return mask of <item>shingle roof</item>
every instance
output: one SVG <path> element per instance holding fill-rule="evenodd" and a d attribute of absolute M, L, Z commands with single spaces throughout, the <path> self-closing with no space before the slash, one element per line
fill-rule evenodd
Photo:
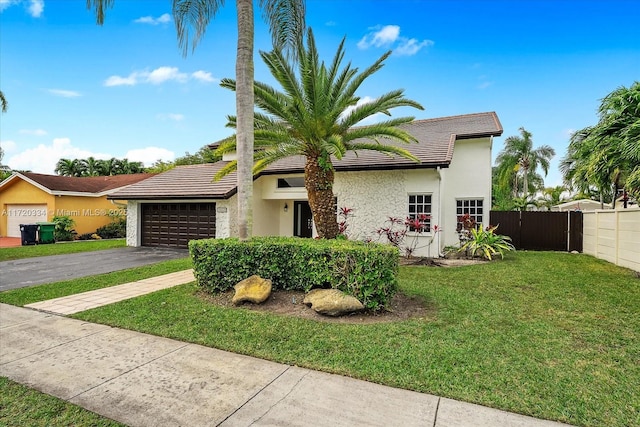
<path fill-rule="evenodd" d="M 42 174 L 29 172 L 17 173 L 17 177 L 21 176 L 26 178 L 55 193 L 60 192 L 89 193 L 103 193 L 140 182 L 154 175 L 152 174 L 132 174 L 109 176 L 87 177 L 71 177 Z"/>
<path fill-rule="evenodd" d="M 236 192 L 236 172 L 229 174 L 217 182 L 213 182 L 214 175 L 229 162 L 220 161 L 212 164 L 204 164 L 180 166 L 157 175 L 139 183 L 118 191 L 107 198 L 124 200 L 131 199 L 157 199 L 170 198 L 174 199 L 223 198 L 228 198 Z"/>
<path fill-rule="evenodd" d="M 334 166 L 337 171 L 372 170 L 411 168 L 432 168 L 438 166 L 447 167 L 452 159 L 455 140 L 495 136 L 500 136 L 504 130 L 495 112 L 487 112 L 414 121 L 402 126 L 417 139 L 419 143 L 402 144 L 385 141 L 380 142 L 401 146 L 420 159 L 420 164 L 401 157 L 365 150 L 355 153 L 349 152 L 339 161 L 334 159 Z M 236 174 L 230 174 L 220 181 L 212 182 L 213 175 L 229 162 L 218 162 L 212 164 L 177 167 L 150 179 L 121 190 L 114 194 L 109 198 L 132 199 L 209 198 L 228 198 L 236 192 Z M 303 172 L 305 161 L 304 156 L 294 156 L 274 163 L 264 170 L 261 174 L 292 173 Z"/>

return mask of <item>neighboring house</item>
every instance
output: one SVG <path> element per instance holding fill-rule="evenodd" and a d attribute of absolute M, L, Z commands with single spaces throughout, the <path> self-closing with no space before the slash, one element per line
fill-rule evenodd
<path fill-rule="evenodd" d="M 551 210 L 564 212 L 565 211 L 579 211 L 588 212 L 603 209 L 610 209 L 611 205 L 606 203 L 602 206 L 601 202 L 588 199 L 580 199 L 567 202 L 552 206 Z"/>
<path fill-rule="evenodd" d="M 95 232 L 97 228 L 112 222 L 110 215 L 126 214 L 126 205 L 113 200 L 107 200 L 107 196 L 129 185 L 140 182 L 154 175 L 151 174 L 138 174 L 92 177 L 68 177 L 53 175 L 14 172 L 10 177 L 0 183 L 0 208 L 2 212 L 0 219 L 0 236 L 21 237 L 19 225 L 50 221 L 56 216 L 69 215 L 75 222 L 75 230 L 80 234 Z"/>
<path fill-rule="evenodd" d="M 503 130 L 496 113 L 489 112 L 415 121 L 405 127 L 420 142 L 403 146 L 421 160 L 419 164 L 403 158 L 369 151 L 347 154 L 342 160 L 333 162 L 336 171 L 334 190 L 338 207 L 348 207 L 354 209 L 348 231 L 352 239 L 378 238 L 375 232 L 390 217 L 404 218 L 422 212 L 430 215 L 430 228 L 418 246 L 424 246 L 419 255 L 436 255 L 444 246 L 458 243 L 457 216 L 468 213 L 480 223 L 488 224 L 491 204 L 491 153 L 493 137 L 502 135 Z M 212 181 L 216 172 L 233 160 L 233 156 L 225 156 L 222 161 L 212 164 L 194 165 L 178 167 L 116 192 L 108 197 L 128 201 L 127 244 L 131 246 L 186 246 L 189 240 L 210 237 L 223 238 L 237 235 L 236 173 L 231 174 L 216 182 Z M 293 157 L 274 163 L 254 178 L 253 235 L 271 235 L 313 237 L 315 232 L 303 179 L 304 157 Z M 441 231 L 436 237 L 431 248 L 426 247 L 437 225 Z"/>

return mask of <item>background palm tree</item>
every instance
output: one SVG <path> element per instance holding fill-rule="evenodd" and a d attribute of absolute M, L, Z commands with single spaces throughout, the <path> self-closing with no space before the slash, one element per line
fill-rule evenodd
<path fill-rule="evenodd" d="M 582 192 L 594 187 L 598 191 L 602 200 L 610 201 L 615 207 L 615 199 L 618 189 L 625 188 L 636 197 L 640 197 L 640 82 L 636 82 L 628 88 L 620 87 L 602 99 L 599 109 L 599 122 L 595 125 L 579 130 L 572 135 L 566 154 L 561 163 L 561 169 L 566 183 Z"/>
<path fill-rule="evenodd" d="M 254 48 L 254 19 L 253 0 L 236 0 L 238 32 L 236 64 L 236 78 L 237 82 L 236 103 L 238 154 L 238 209 L 239 237 L 244 240 L 252 235 L 253 190 L 252 159 L 254 147 L 253 125 L 253 107 L 254 103 L 253 92 L 254 70 L 253 54 Z M 259 0 L 264 16 L 269 25 L 274 47 L 283 48 L 295 53 L 295 47 L 303 37 L 305 25 L 305 0 Z M 185 55 L 190 45 L 193 51 L 203 37 L 210 22 L 224 5 L 224 0 L 173 0 L 173 11 L 179 42 Z M 98 25 L 104 24 L 105 9 L 113 6 L 115 0 L 87 0 L 87 8 L 94 8 Z"/>
<path fill-rule="evenodd" d="M 505 139 L 504 148 L 499 154 L 496 160 L 498 167 L 499 185 L 508 185 L 514 183 L 514 198 L 518 195 L 519 191 L 518 178 L 522 176 L 522 197 L 526 199 L 531 190 L 530 183 L 540 183 L 541 177 L 536 175 L 538 166 L 544 171 L 545 177 L 548 172 L 550 160 L 555 154 L 555 150 L 551 147 L 547 145 L 543 145 L 537 148 L 533 148 L 532 134 L 523 127 L 518 130 L 520 130 L 521 136 L 511 136 Z"/>
<path fill-rule="evenodd" d="M 101 160 L 98 160 L 93 157 L 87 157 L 89 158 L 80 160 L 81 165 L 82 169 L 82 176 L 100 176 L 100 164 Z"/>
<path fill-rule="evenodd" d="M 254 82 L 256 106 L 263 111 L 255 113 L 255 138 L 256 148 L 253 172 L 258 172 L 274 162 L 287 157 L 301 155 L 305 156 L 305 185 L 316 228 L 320 237 L 335 238 L 339 232 L 334 205 L 333 185 L 334 181 L 333 159 L 341 159 L 347 151 L 372 150 L 400 155 L 416 161 L 415 157 L 403 148 L 382 143 L 378 137 L 407 143 L 416 140 L 411 135 L 397 126 L 413 121 L 413 116 L 391 119 L 368 126 L 354 127 L 357 123 L 377 113 L 389 115 L 392 108 L 406 106 L 423 109 L 421 105 L 403 96 L 403 90 L 397 90 L 384 94 L 369 103 L 357 105 L 360 98 L 355 94 L 363 81 L 380 69 L 391 52 L 385 54 L 372 65 L 361 72 L 349 64 L 341 70 L 341 63 L 344 56 L 344 38 L 340 44 L 331 64 L 327 66 L 320 61 L 312 31 L 308 30 L 307 48 L 301 41 L 298 46 L 298 62 L 292 63 L 281 50 L 275 49 L 271 52 L 259 52 L 262 58 L 282 90 L 276 89 L 264 83 Z M 218 150 L 219 154 L 235 151 L 238 144 L 235 136 L 222 142 Z M 231 162 L 215 177 L 219 178 L 236 169 L 236 162 Z M 237 82 L 231 79 L 223 79 L 221 85 L 232 90 L 237 90 Z M 237 124 L 235 117 L 231 117 L 229 125 L 234 128 Z"/>
<path fill-rule="evenodd" d="M 54 172 L 59 175 L 63 176 L 78 177 L 82 175 L 83 170 L 81 161 L 77 159 L 69 159 L 61 158 L 57 163 Z"/>
<path fill-rule="evenodd" d="M 567 199 L 562 196 L 567 190 L 566 186 L 558 185 L 560 186 L 550 187 L 544 188 L 542 192 L 543 193 L 542 197 L 538 199 L 537 204 L 539 206 L 543 206 L 550 210 L 554 206 L 565 202 Z"/>

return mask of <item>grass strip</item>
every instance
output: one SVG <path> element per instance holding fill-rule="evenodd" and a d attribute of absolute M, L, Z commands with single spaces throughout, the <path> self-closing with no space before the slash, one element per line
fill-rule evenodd
<path fill-rule="evenodd" d="M 28 426 L 57 427 L 80 426 L 111 427 L 119 427 L 124 425 L 52 396 L 34 390 L 12 381 L 4 377 L 0 377 L 0 426 Z"/>
<path fill-rule="evenodd" d="M 435 309 L 435 317 L 380 324 L 330 324 L 237 308 L 217 307 L 196 296 L 197 287 L 192 283 L 77 314 L 72 317 L 191 342 L 284 363 L 351 376 L 375 382 L 480 404 L 536 417 L 587 426 L 596 425 L 619 426 L 640 425 L 640 281 L 630 271 L 589 256 L 544 252 L 519 252 L 495 263 L 457 268 L 404 267 L 400 271 L 400 289 L 407 294 L 419 297 Z"/>
<path fill-rule="evenodd" d="M 76 253 L 125 247 L 126 243 L 124 239 L 110 239 L 106 240 L 84 241 L 64 242 L 60 242 L 53 244 L 48 244 L 27 246 L 23 246 L 7 248 L 0 248 L 0 261 L 5 261 L 28 258 L 53 255 Z"/>
<path fill-rule="evenodd" d="M 146 266 L 133 268 L 109 273 L 75 279 L 36 286 L 9 290 L 0 293 L 0 302 L 18 306 L 22 306 L 32 303 L 80 293 L 135 281 L 192 268 L 191 260 L 189 257 L 166 261 Z"/>

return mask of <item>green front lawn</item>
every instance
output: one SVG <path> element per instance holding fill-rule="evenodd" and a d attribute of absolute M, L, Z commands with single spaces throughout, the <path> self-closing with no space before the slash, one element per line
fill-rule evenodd
<path fill-rule="evenodd" d="M 4 261 L 43 256 L 56 255 L 83 252 L 125 247 L 126 244 L 124 239 L 111 239 L 107 240 L 84 241 L 66 242 L 60 242 L 53 244 L 47 244 L 6 248 L 0 248 L 0 261 Z"/>
<path fill-rule="evenodd" d="M 217 307 L 198 298 L 195 284 L 188 284 L 77 314 L 76 318 L 150 333 L 289 364 L 341 374 L 389 385 L 481 404 L 533 416 L 587 426 L 640 426 L 640 280 L 630 271 L 585 255 L 543 252 L 519 252 L 507 256 L 504 261 L 458 268 L 402 267 L 400 271 L 400 288 L 406 294 L 420 298 L 431 308 L 432 316 L 399 322 L 360 325 L 325 323 L 242 309 Z"/>
<path fill-rule="evenodd" d="M 72 404 L 21 385 L 4 377 L 0 377 L 0 426 L 32 426 L 53 427 L 58 426 L 62 427 L 77 426 L 115 427 L 123 425 Z"/>

